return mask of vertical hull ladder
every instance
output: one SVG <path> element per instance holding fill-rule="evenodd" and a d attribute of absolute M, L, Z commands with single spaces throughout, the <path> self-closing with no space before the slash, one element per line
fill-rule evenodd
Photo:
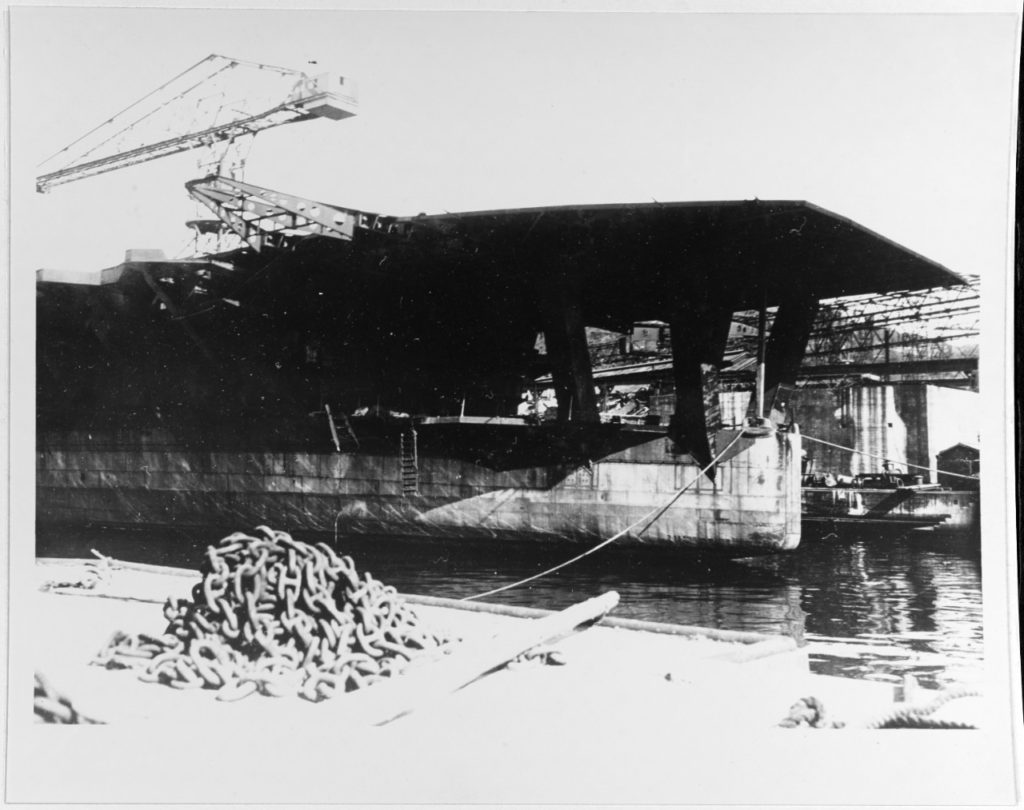
<path fill-rule="evenodd" d="M 415 428 L 410 427 L 400 435 L 400 456 L 402 492 L 404 496 L 411 496 L 418 495 L 418 458 L 417 435 Z"/>

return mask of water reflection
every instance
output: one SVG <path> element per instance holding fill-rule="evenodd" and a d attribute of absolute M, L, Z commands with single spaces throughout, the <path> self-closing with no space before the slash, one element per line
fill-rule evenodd
<path fill-rule="evenodd" d="M 831 541 L 805 545 L 796 555 L 769 563 L 779 572 L 801 583 L 808 639 L 823 653 L 814 660 L 815 670 L 898 682 L 905 673 L 914 674 L 924 684 L 979 683 L 983 656 L 983 627 L 980 558 L 976 546 L 927 536 L 899 541 L 888 540 L 844 542 Z"/>
<path fill-rule="evenodd" d="M 908 540 L 825 540 L 808 542 L 791 554 L 715 564 L 669 555 L 609 548 L 547 577 L 492 597 L 491 601 L 556 609 L 608 590 L 617 590 L 622 597 L 616 616 L 730 629 L 801 635 L 813 642 L 812 668 L 819 672 L 896 681 L 909 672 L 929 686 L 980 681 L 983 651 L 980 561 L 976 547 L 932 538 Z M 364 569 L 402 591 L 457 598 L 474 595 L 536 574 L 580 552 L 578 546 L 455 545 L 381 538 L 341 538 L 341 547 Z M 146 532 L 46 531 L 40 534 L 36 548 L 42 556 L 88 556 L 90 548 L 120 559 L 188 567 L 197 567 L 204 548 L 229 532 Z M 297 534 L 298 538 L 314 542 L 325 537 Z"/>

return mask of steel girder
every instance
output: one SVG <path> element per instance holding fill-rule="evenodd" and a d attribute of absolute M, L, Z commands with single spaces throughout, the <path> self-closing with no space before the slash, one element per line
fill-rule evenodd
<path fill-rule="evenodd" d="M 395 218 L 338 207 L 299 196 L 257 186 L 221 176 L 212 176 L 187 183 L 186 188 L 191 196 L 208 208 L 251 247 L 258 252 L 265 247 L 283 247 L 289 239 L 315 235 L 350 241 L 357 230 L 391 233 L 399 231 L 399 221 Z"/>

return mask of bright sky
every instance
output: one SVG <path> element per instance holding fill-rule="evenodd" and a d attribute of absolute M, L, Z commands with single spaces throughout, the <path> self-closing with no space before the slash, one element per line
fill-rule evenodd
<path fill-rule="evenodd" d="M 1018 21 L 1014 0 L 1004 0 L 1009 13 L 898 14 L 458 13 L 176 10 L 18 6 L 10 9 L 12 326 L 19 351 L 11 351 L 10 435 L 12 498 L 12 537 L 31 537 L 34 417 L 31 340 L 32 272 L 41 267 L 91 271 L 119 263 L 128 247 L 161 248 L 174 255 L 189 239 L 183 222 L 197 213 L 183 186 L 197 175 L 195 157 L 188 154 L 35 193 L 36 164 L 210 53 L 302 69 L 311 59 L 358 82 L 361 113 L 351 120 L 290 125 L 258 135 L 248 163 L 247 181 L 335 204 L 393 215 L 563 204 L 744 199 L 803 199 L 846 216 L 956 271 L 998 281 L 1007 273 Z M 994 361 L 982 365 L 985 406 L 979 413 L 987 470 L 985 580 L 986 693 L 1001 718 L 1014 718 L 1008 691 L 1020 686 L 1011 664 L 1019 641 L 1013 621 L 1013 465 L 1008 368 Z M 994 721 L 981 740 L 992 755 L 967 759 L 973 776 L 996 791 L 1011 752 L 1008 727 Z M 822 748 L 806 772 L 848 786 L 848 760 Z M 899 749 L 879 761 L 936 771 L 927 748 Z M 32 546 L 11 540 L 12 570 L 30 570 Z M 1006 320 L 1005 300 L 994 295 L 985 327 Z M 890 7 L 902 0 L 847 0 Z M 710 0 L 660 0 L 693 6 Z M 933 8 L 954 0 L 917 0 Z M 995 791 L 989 804 L 1009 801 Z"/>
<path fill-rule="evenodd" d="M 893 15 L 503 13 L 172 10 L 38 7 L 11 10 L 12 178 L 13 263 L 17 273 L 44 267 L 90 270 L 118 263 L 128 247 L 159 247 L 174 255 L 189 239 L 183 223 L 196 213 L 182 186 L 198 174 L 194 152 L 57 188 L 45 196 L 33 191 L 37 163 L 209 53 L 302 69 L 310 58 L 358 82 L 361 111 L 356 118 L 288 125 L 257 136 L 245 175 L 249 182 L 350 207 L 396 215 L 557 204 L 734 199 L 804 199 L 845 215 L 961 273 L 991 275 L 1005 271 L 1013 105 L 1015 18 L 1007 14 Z"/>

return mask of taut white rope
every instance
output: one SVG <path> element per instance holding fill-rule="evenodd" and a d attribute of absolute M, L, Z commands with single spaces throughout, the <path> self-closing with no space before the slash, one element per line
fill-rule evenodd
<path fill-rule="evenodd" d="M 628 533 L 637 526 L 649 520 L 647 524 L 641 531 L 645 531 L 688 489 L 695 483 L 730 450 L 743 435 L 741 430 L 695 477 L 674 493 L 670 500 L 663 505 L 655 508 L 616 534 L 582 553 L 553 567 L 524 579 L 486 592 L 463 598 L 459 601 L 468 601 L 478 599 L 511 589 L 535 580 L 566 567 L 571 564 L 607 546 Z"/>

